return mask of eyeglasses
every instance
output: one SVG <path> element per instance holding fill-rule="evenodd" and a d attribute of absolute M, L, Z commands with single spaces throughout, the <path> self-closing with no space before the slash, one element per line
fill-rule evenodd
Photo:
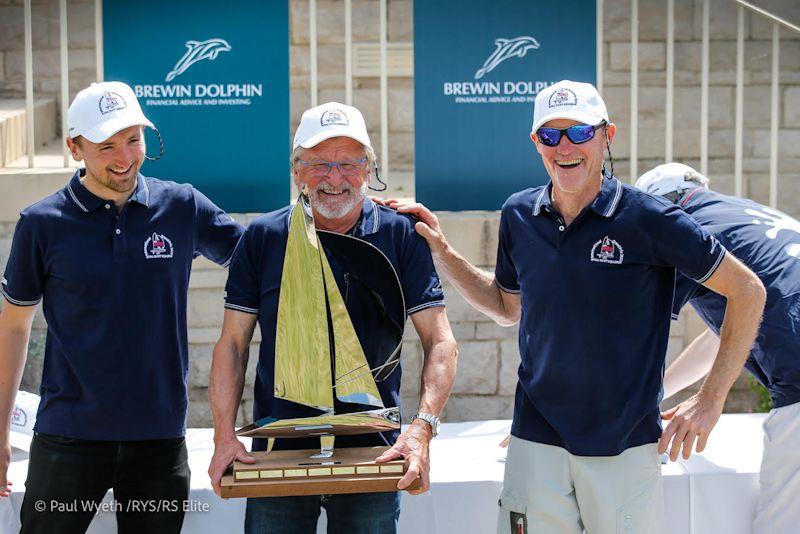
<path fill-rule="evenodd" d="M 553 147 L 557 146 L 560 142 L 563 135 L 566 135 L 569 140 L 574 144 L 581 144 L 591 140 L 594 136 L 597 129 L 603 127 L 606 123 L 604 121 L 597 125 L 584 125 L 582 124 L 574 125 L 564 129 L 549 128 L 543 127 L 537 130 L 536 135 L 539 141 L 546 146 Z"/>
<path fill-rule="evenodd" d="M 339 172 L 344 176 L 354 176 L 364 169 L 367 158 L 365 157 L 355 161 L 327 162 L 310 162 L 299 159 L 296 161 L 302 164 L 309 174 L 316 177 L 322 177 L 330 175 L 334 167 L 339 169 Z"/>

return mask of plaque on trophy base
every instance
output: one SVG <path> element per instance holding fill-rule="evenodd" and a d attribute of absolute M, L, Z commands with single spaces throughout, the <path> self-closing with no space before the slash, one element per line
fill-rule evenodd
<path fill-rule="evenodd" d="M 389 448 L 385 447 L 361 447 L 336 449 L 329 458 L 312 458 L 319 450 L 286 450 L 267 452 L 260 451 L 251 453 L 257 459 L 253 465 L 235 461 L 232 473 L 224 476 L 222 480 L 222 498 L 295 496 L 335 494 L 386 492 L 397 491 L 398 481 L 405 475 L 405 463 L 402 459 L 376 464 L 375 459 Z M 418 477 L 408 489 L 418 489 L 421 483 Z"/>

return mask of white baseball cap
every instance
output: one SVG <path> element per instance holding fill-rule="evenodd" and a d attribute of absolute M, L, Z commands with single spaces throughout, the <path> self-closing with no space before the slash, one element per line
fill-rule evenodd
<path fill-rule="evenodd" d="M 531 133 L 534 134 L 546 122 L 556 119 L 565 119 L 574 120 L 587 125 L 596 125 L 603 121 L 609 122 L 608 113 L 604 102 L 596 89 L 592 84 L 567 80 L 563 80 L 546 88 L 537 94 L 535 101 L 533 123 Z"/>
<path fill-rule="evenodd" d="M 23 391 L 18 391 L 15 400 L 10 427 L 9 441 L 11 446 L 18 449 L 26 451 L 30 451 L 30 444 L 33 436 L 35 423 L 40 397 L 37 395 Z"/>
<path fill-rule="evenodd" d="M 67 113 L 68 133 L 69 138 L 81 136 L 94 143 L 101 143 L 123 129 L 137 125 L 143 125 L 154 129 L 153 123 L 145 117 L 133 91 L 127 84 L 120 82 L 101 82 L 92 84 L 87 88 L 79 92 L 70 106 Z"/>
<path fill-rule="evenodd" d="M 700 175 L 692 168 L 684 164 L 672 162 L 660 165 L 649 171 L 641 175 L 635 183 L 635 187 L 654 195 L 666 195 L 671 193 L 699 187 L 707 187 L 706 184 L 688 179 L 692 175 Z"/>
<path fill-rule="evenodd" d="M 328 139 L 335 137 L 349 137 L 359 142 L 366 147 L 372 148 L 363 116 L 359 110 L 354 107 L 334 102 L 329 102 L 309 109 L 304 112 L 293 140 L 293 150 L 299 147 L 306 148 L 311 148 Z"/>

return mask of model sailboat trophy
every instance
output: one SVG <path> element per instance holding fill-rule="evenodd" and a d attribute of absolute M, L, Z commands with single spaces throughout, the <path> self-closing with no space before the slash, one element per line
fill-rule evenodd
<path fill-rule="evenodd" d="M 377 464 L 373 460 L 389 447 L 352 447 L 335 449 L 335 436 L 392 431 L 400 428 L 400 413 L 396 407 L 385 407 L 376 383 L 389 377 L 398 365 L 406 316 L 402 289 L 393 266 L 381 251 L 366 241 L 348 235 L 316 230 L 307 194 L 302 194 L 292 211 L 278 305 L 274 372 L 275 398 L 316 409 L 320 416 L 286 419 L 267 417 L 239 430 L 236 435 L 270 439 L 267 452 L 253 452 L 257 460 L 255 464 L 234 463 L 233 473 L 222 478 L 222 497 L 280 496 L 394 491 L 405 470 L 404 460 Z M 329 257 L 345 272 L 345 279 L 358 280 L 369 297 L 359 301 L 359 305 L 370 307 L 365 315 L 370 317 L 369 332 L 356 332 L 331 268 Z M 320 436 L 320 450 L 271 450 L 275 438 Z"/>

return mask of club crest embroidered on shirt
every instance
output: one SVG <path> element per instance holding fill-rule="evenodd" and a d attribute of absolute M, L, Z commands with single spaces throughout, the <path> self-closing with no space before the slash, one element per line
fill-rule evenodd
<path fill-rule="evenodd" d="M 144 254 L 147 259 L 172 258 L 173 256 L 173 248 L 171 240 L 164 235 L 153 232 L 152 236 L 147 238 L 144 244 Z"/>
<path fill-rule="evenodd" d="M 624 251 L 621 245 L 615 240 L 606 236 L 594 244 L 591 250 L 590 259 L 594 262 L 598 262 L 616 264 L 622 264 L 624 256 Z"/>

